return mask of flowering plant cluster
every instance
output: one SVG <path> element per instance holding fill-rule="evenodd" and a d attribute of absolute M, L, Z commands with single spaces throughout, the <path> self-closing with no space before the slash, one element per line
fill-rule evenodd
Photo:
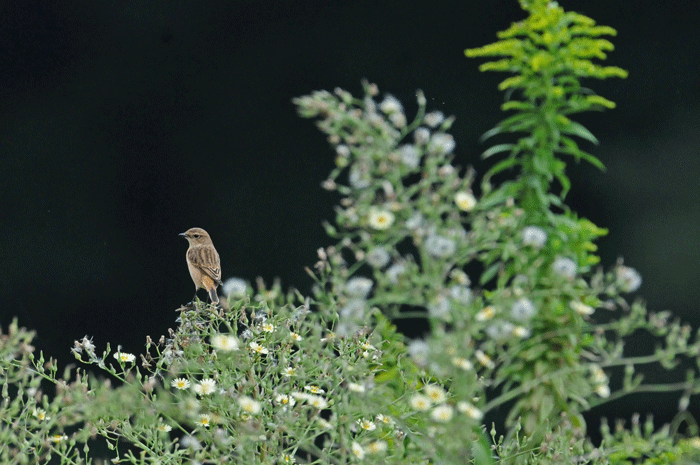
<path fill-rule="evenodd" d="M 613 45 L 602 37 L 615 31 L 543 0 L 520 0 L 529 17 L 499 34 L 500 42 L 466 52 L 470 56 L 502 57 L 481 68 L 514 73 L 500 85 L 511 94 L 502 110 L 514 112 L 485 136 L 516 137 L 485 150 L 484 157 L 506 154 L 476 185 L 475 172 L 454 166 L 456 143 L 449 131 L 454 119 L 427 109 L 425 96 L 417 91 L 417 113 L 410 119 L 400 101 L 366 81 L 360 98 L 342 89 L 316 92 L 294 100 L 302 117 L 315 118 L 335 150 L 336 166 L 322 187 L 341 196 L 334 221 L 324 225 L 335 244 L 318 250 L 311 296 L 234 278 L 225 282 L 221 308 L 196 302 L 181 309 L 177 327 L 156 341 L 148 338 L 143 354 L 98 349 L 88 336 L 74 343 L 75 359 L 109 374 L 108 380 L 68 368 L 60 376 L 55 361 L 33 353 L 32 334 L 14 324 L 0 335 L 0 370 L 3 400 L 0 406 L 0 463 L 98 463 L 106 456 L 114 463 L 153 464 L 258 463 L 262 464 L 431 463 L 628 463 L 643 458 L 666 464 L 699 458 L 698 438 L 679 439 L 678 422 L 692 419 L 686 411 L 692 395 L 700 392 L 696 367 L 683 379 L 666 384 L 644 384 L 643 368 L 652 363 L 671 370 L 683 357 L 699 360 L 700 340 L 667 312 L 648 313 L 641 301 L 624 298 L 642 285 L 638 272 L 619 261 L 609 272 L 599 268 L 595 241 L 607 232 L 571 211 L 564 202 L 569 186 L 565 158 L 572 156 L 602 166 L 596 158 L 580 149 L 576 137 L 596 143 L 594 135 L 568 117 L 576 112 L 614 107 L 613 103 L 582 88 L 581 78 L 625 77 L 625 71 L 592 63 L 591 58 L 603 59 Z M 660 429 L 634 416 L 631 428 L 601 424 L 602 443 L 593 445 L 583 413 L 614 398 L 642 391 L 680 391 L 679 421 Z M 627 355 L 625 337 L 642 331 L 659 341 L 655 354 Z M 408 338 L 396 328 L 421 328 L 421 336 Z"/>
<path fill-rule="evenodd" d="M 318 316 L 309 311 L 309 301 L 291 293 L 285 295 L 277 285 L 254 294 L 249 287 L 234 281 L 233 287 L 244 288 L 245 296 L 230 297 L 232 305 L 219 309 L 199 303 L 181 309 L 178 328 L 156 342 L 149 338 L 138 367 L 136 356 L 122 351 L 99 350 L 88 336 L 76 342 L 73 351 L 77 360 L 100 368 L 120 382 L 114 387 L 110 381 L 87 376 L 81 371 L 66 370 L 62 377 L 57 376 L 55 363 L 33 355 L 29 333 L 13 324 L 2 340 L 4 387 L 3 419 L 7 419 L 0 433 L 4 445 L 0 453 L 1 463 L 47 463 L 53 458 L 62 463 L 91 463 L 93 439 L 99 436 L 113 452 L 113 463 L 346 463 L 350 462 L 399 463 L 407 448 L 403 443 L 407 429 L 393 419 L 397 411 L 384 401 L 390 388 L 375 382 L 383 342 L 378 334 L 369 331 L 346 338 L 338 337 Z M 44 392 L 43 379 L 56 383 L 56 395 L 51 399 Z"/>

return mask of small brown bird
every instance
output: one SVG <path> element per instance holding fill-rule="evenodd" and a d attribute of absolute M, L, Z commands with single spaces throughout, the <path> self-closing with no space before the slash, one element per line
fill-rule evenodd
<path fill-rule="evenodd" d="M 179 234 L 187 239 L 189 246 L 186 255 L 187 265 L 192 279 L 195 285 L 195 298 L 197 290 L 201 288 L 206 290 L 209 294 L 212 303 L 219 304 L 219 299 L 217 293 L 217 288 L 221 284 L 221 276 L 220 259 L 208 233 L 200 228 L 192 228 L 181 234 Z"/>

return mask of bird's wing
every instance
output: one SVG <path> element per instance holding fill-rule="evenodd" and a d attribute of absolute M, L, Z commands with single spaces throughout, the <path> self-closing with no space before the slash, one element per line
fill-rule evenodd
<path fill-rule="evenodd" d="M 203 246 L 196 246 L 189 249 L 187 253 L 188 260 L 218 284 L 221 284 L 221 272 L 219 256 L 214 247 L 209 245 L 205 245 Z"/>

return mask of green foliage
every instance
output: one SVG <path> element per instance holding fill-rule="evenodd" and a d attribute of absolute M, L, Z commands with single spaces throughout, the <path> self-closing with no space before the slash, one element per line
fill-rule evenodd
<path fill-rule="evenodd" d="M 407 407 L 391 402 L 394 390 L 386 383 L 374 383 L 374 376 L 385 371 L 379 362 L 383 343 L 378 334 L 368 331 L 346 338 L 335 337 L 320 313 L 309 313 L 308 302 L 292 305 L 294 294 L 284 295 L 277 285 L 242 300 L 234 300 L 226 311 L 199 304 L 182 309 L 178 328 L 156 342 L 149 340 L 138 368 L 134 355 L 106 350 L 99 354 L 89 338 L 77 341 L 73 351 L 79 361 L 99 367 L 119 382 L 113 387 L 109 381 L 80 377 L 70 384 L 57 377 L 55 369 L 44 370 L 44 361 L 16 352 L 12 359 L 3 358 L 2 373 L 7 375 L 3 419 L 7 419 L 0 431 L 4 446 L 2 463 L 28 464 L 60 456 L 62 463 L 91 463 L 85 444 L 90 436 L 103 438 L 115 456 L 114 463 L 293 463 L 294 459 L 308 463 L 404 463 L 413 461 L 417 454 L 410 438 L 413 434 L 402 423 Z M 12 326 L 6 345 L 30 353 L 29 334 Z M 42 378 L 57 382 L 58 392 L 51 404 L 38 387 Z M 43 399 L 43 407 L 39 410 L 37 399 Z M 34 392 L 24 391 L 31 385 Z"/>
<path fill-rule="evenodd" d="M 700 345 L 678 322 L 669 324 L 667 314 L 648 314 L 641 303 L 628 304 L 621 295 L 636 290 L 642 281 L 634 270 L 619 263 L 610 273 L 592 268 L 598 263 L 595 240 L 607 231 L 567 210 L 560 214 L 541 204 L 529 211 L 521 207 L 523 192 L 509 189 L 519 181 L 507 181 L 493 189 L 488 198 L 477 200 L 471 191 L 472 173 L 461 176 L 451 162 L 454 142 L 446 132 L 453 121 L 436 112 L 426 113 L 424 96 L 417 92 L 418 114 L 411 123 L 403 114 L 402 105 L 389 95 L 377 101 L 378 88 L 364 82 L 365 95 L 358 99 L 340 88 L 331 93 L 323 91 L 295 100 L 303 116 L 322 118 L 318 124 L 335 147 L 338 167 L 322 185 L 343 195 L 334 225 L 325 226 L 338 243 L 322 252 L 315 298 L 321 304 L 329 292 L 342 298 L 319 306 L 339 318 L 334 328 L 345 337 L 362 330 L 374 314 L 378 332 L 393 341 L 396 336 L 376 310 L 393 320 L 423 318 L 431 330 L 425 338 L 406 342 L 414 366 L 399 363 L 400 357 L 387 357 L 387 372 L 375 380 L 389 384 L 398 398 L 405 397 L 416 412 L 408 423 L 414 432 L 422 422 L 434 422 L 447 407 L 474 419 L 513 401 L 498 452 L 503 463 L 562 463 L 594 457 L 581 413 L 608 400 L 639 391 L 674 389 L 697 393 L 698 385 L 691 377 L 670 386 L 646 385 L 634 366 L 657 362 L 669 367 L 679 355 L 697 357 Z M 453 446 L 471 441 L 460 433 L 472 431 L 455 414 L 446 430 L 435 424 L 429 431 L 450 438 L 438 453 L 443 461 L 458 463 L 465 451 Z M 655 354 L 643 357 L 624 357 L 624 337 L 635 331 L 646 331 L 667 341 Z M 623 389 L 611 393 L 605 367 L 626 366 Z M 482 289 L 474 288 L 465 270 L 477 263 L 484 270 L 478 278 Z M 616 311 L 612 321 L 604 324 L 594 322 L 594 311 Z M 573 440 L 579 446 L 564 453 Z"/>
<path fill-rule="evenodd" d="M 700 441 L 697 436 L 690 439 L 675 440 L 671 425 L 666 425 L 656 432 L 653 419 L 650 415 L 642 425 L 639 415 L 634 415 L 631 422 L 631 428 L 626 429 L 623 421 L 616 421 L 614 432 L 611 432 L 607 419 L 603 419 L 601 426 L 601 431 L 603 438 L 602 449 L 606 450 L 606 457 L 600 457 L 600 451 L 596 451 L 596 458 L 605 458 L 609 463 L 630 465 L 639 463 L 646 465 L 671 465 L 692 464 L 700 462 Z M 678 417 L 690 420 L 694 434 L 698 433 L 696 422 L 686 414 Z M 610 448 L 604 449 L 607 444 Z"/>
<path fill-rule="evenodd" d="M 533 1 L 521 1 L 521 7 L 530 14 L 527 18 L 498 33 L 499 41 L 482 47 L 466 50 L 467 57 L 506 57 L 480 65 L 481 71 L 499 71 L 515 74 L 499 84 L 499 90 L 506 90 L 511 98 L 502 105 L 502 110 L 516 112 L 484 135 L 484 139 L 503 133 L 525 133 L 515 142 L 495 145 L 484 152 L 483 156 L 488 157 L 500 153 L 507 153 L 507 158 L 492 167 L 484 178 L 485 192 L 490 190 L 489 181 L 493 175 L 517 166 L 523 171 L 519 181 L 509 189 L 512 195 L 521 196 L 525 209 L 536 208 L 537 204 L 547 205 L 551 203 L 561 206 L 559 199 L 548 194 L 551 181 L 556 178 L 563 187 L 560 196 L 563 200 L 570 187 L 570 181 L 565 173 L 566 162 L 560 156 L 570 156 L 577 160 L 583 159 L 603 170 L 603 165 L 596 157 L 580 149 L 575 137 L 597 144 L 595 136 L 582 125 L 570 119 L 570 114 L 615 107 L 614 103 L 581 86 L 581 78 L 605 79 L 611 77 L 626 78 L 627 72 L 617 67 L 596 65 L 591 59 L 604 60 L 613 48 L 612 43 L 600 36 L 616 35 L 615 29 L 605 26 L 597 26 L 592 19 L 574 12 L 566 12 L 554 2 L 537 0 Z"/>

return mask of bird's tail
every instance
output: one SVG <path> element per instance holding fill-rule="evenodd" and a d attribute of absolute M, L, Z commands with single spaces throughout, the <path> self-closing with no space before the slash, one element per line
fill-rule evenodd
<path fill-rule="evenodd" d="M 219 302 L 219 298 L 218 296 L 216 287 L 211 287 L 213 288 L 208 289 L 209 294 L 212 304 L 218 304 Z"/>

